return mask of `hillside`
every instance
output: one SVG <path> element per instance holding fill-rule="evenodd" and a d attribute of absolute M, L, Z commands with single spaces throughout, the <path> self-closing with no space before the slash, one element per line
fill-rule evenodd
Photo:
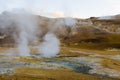
<path fill-rule="evenodd" d="M 96 17 L 92 17 L 89 19 L 93 22 L 93 26 L 102 30 L 104 30 L 110 33 L 120 34 L 120 25 L 119 27 L 120 23 L 120 15 L 113 15 L 115 16 L 110 16 L 98 17 L 94 18 Z"/>
<path fill-rule="evenodd" d="M 120 21 L 117 17 L 117 19 L 100 19 L 93 17 L 92 17 L 89 19 L 84 19 L 66 18 L 49 18 L 41 16 L 37 16 L 39 20 L 38 23 L 40 31 L 42 31 L 40 35 L 39 34 L 36 36 L 39 36 L 41 42 L 42 37 L 47 33 L 50 31 L 51 33 L 55 33 L 61 40 L 61 42 L 65 43 L 65 45 L 69 45 L 69 46 L 74 44 L 74 46 L 78 46 L 84 48 L 92 48 L 97 47 L 99 49 L 98 45 L 99 46 L 101 45 L 104 47 L 101 49 L 108 48 L 120 48 L 119 43 L 120 45 L 120 40 L 119 36 L 120 30 Z M 15 23 L 13 23 L 9 25 L 6 26 L 13 26 L 10 28 L 6 29 L 7 34 L 6 32 L 5 34 L 1 32 L 0 33 L 1 37 L 0 38 L 0 43 L 2 47 L 3 45 L 6 44 L 9 46 L 13 46 L 14 40 L 12 36 L 11 34 L 14 33 L 17 29 L 15 27 L 14 29 Z M 3 17 L 0 17 L 0 21 L 1 19 Z M 6 16 L 9 17 L 9 16 L 10 15 Z M 87 44 L 90 43 L 92 44 Z M 8 33 L 12 33 L 10 34 Z M 1 30 L 2 32 L 2 29 Z"/>

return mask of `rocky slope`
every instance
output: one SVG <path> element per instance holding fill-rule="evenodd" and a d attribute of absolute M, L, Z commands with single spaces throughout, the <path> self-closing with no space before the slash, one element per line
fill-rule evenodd
<path fill-rule="evenodd" d="M 109 19 L 102 19 L 94 17 L 92 17 L 88 19 L 84 19 L 62 18 L 50 18 L 39 16 L 38 15 L 39 21 L 39 28 L 42 32 L 42 34 L 37 36 L 42 37 L 43 37 L 46 33 L 50 31 L 53 33 L 54 33 L 64 41 L 69 42 L 69 41 L 74 43 L 75 42 L 104 42 L 108 41 L 108 34 L 114 33 L 115 34 L 119 34 L 120 32 L 120 20 L 117 16 L 117 18 Z M 5 34 L 1 32 L 0 33 L 0 39 L 1 43 L 8 42 L 14 42 L 14 40 L 12 39 L 10 34 L 15 33 L 13 32 L 17 30 L 13 27 L 12 27 L 6 30 L 7 34 Z M 14 23 L 10 25 L 6 25 L 9 26 L 15 26 L 15 23 Z M 2 22 L 1 19 L 3 17 L 0 17 L 0 22 Z M 52 31 L 51 28 L 51 27 L 55 27 L 54 28 Z M 0 30 L 2 31 L 1 28 Z"/>

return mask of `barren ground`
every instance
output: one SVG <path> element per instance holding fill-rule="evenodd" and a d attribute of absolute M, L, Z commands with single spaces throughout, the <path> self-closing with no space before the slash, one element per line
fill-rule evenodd
<path fill-rule="evenodd" d="M 55 57 L 51 58 L 44 58 L 38 57 L 40 56 L 36 54 L 32 54 L 32 56 L 28 57 L 21 57 L 11 53 L 7 53 L 10 51 L 8 48 L 2 47 L 0 49 L 0 80 L 119 80 L 120 78 L 120 50 L 116 49 L 106 50 L 101 50 L 103 51 L 97 50 L 81 49 L 77 48 L 64 46 L 65 47 L 62 47 L 59 55 Z M 37 51 L 33 48 L 31 46 L 31 53 L 36 53 Z M 10 49 L 15 52 L 16 52 L 14 48 Z"/>

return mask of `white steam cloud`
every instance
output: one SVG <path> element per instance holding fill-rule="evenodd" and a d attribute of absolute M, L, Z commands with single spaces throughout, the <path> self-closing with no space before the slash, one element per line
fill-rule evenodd
<path fill-rule="evenodd" d="M 44 33 L 40 33 L 42 32 L 42 28 L 43 27 L 39 26 L 39 21 L 43 22 L 37 18 L 39 17 L 34 15 L 33 15 L 26 12 L 16 11 L 12 11 L 14 12 L 3 12 L 0 16 L 0 32 L 6 35 L 11 35 L 14 39 L 15 40 L 18 51 L 18 52 L 20 55 L 21 56 L 30 56 L 30 51 L 29 46 L 31 42 L 38 41 L 40 37 L 36 36 L 38 35 L 42 35 Z M 44 40 L 42 44 L 38 44 L 40 47 L 40 52 L 43 57 L 48 57 L 57 56 L 55 55 L 59 53 L 59 44 L 60 44 L 59 40 L 54 33 L 48 33 L 45 35 L 43 40 Z M 49 32 L 53 32 L 55 27 L 51 27 L 49 30 Z M 41 28 L 40 29 L 39 27 L 41 27 Z"/>
<path fill-rule="evenodd" d="M 59 40 L 56 36 L 56 35 L 51 33 L 47 33 L 44 37 L 44 41 L 40 46 L 40 50 L 42 57 L 51 57 L 56 56 L 60 49 L 59 44 L 60 46 L 60 41 Z"/>
<path fill-rule="evenodd" d="M 16 35 L 16 36 L 14 36 L 14 37 L 17 42 L 18 50 L 21 56 L 30 56 L 30 50 L 28 46 L 29 46 L 30 41 L 34 41 L 37 37 L 36 36 L 37 34 L 36 33 L 38 24 L 37 26 L 37 18 L 31 14 L 25 13 L 19 13 L 21 12 L 17 13 L 19 12 L 15 13 L 16 14 L 11 17 L 15 17 L 14 18 L 16 25 L 17 28 L 19 32 L 17 35 L 15 33 L 14 35 Z"/>
<path fill-rule="evenodd" d="M 30 56 L 30 50 L 29 46 L 32 45 L 30 44 L 37 41 L 38 43 L 40 39 L 44 41 L 42 43 L 37 45 L 38 47 L 39 45 L 39 52 L 42 57 L 51 57 L 55 56 L 59 53 L 60 47 L 60 42 L 58 38 L 57 39 L 57 35 L 62 34 L 64 34 L 65 26 L 75 26 L 76 22 L 76 20 L 71 18 L 59 19 L 53 19 L 49 20 L 49 18 L 47 21 L 44 19 L 35 15 L 29 13 L 21 9 L 15 9 L 12 11 L 8 12 L 4 12 L 1 14 L 0 15 L 0 33 L 11 36 L 14 38 L 18 52 L 20 56 Z"/>
<path fill-rule="evenodd" d="M 15 12 L 17 11 L 13 12 L 5 12 L 1 15 L 0 20 L 0 27 L 3 31 L 4 34 L 8 33 L 7 35 L 10 34 L 13 36 L 16 42 L 18 49 L 19 54 L 22 56 L 30 56 L 30 50 L 28 46 L 30 41 L 32 41 L 36 39 L 36 33 L 34 33 L 38 30 L 36 29 L 37 27 L 37 19 L 31 14 L 29 14 L 25 12 L 24 13 L 20 11 Z M 11 31 L 8 29 L 12 29 L 13 32 L 11 33 L 8 32 Z"/>
<path fill-rule="evenodd" d="M 18 49 L 21 56 L 30 56 L 30 51 L 28 45 L 27 35 L 29 35 L 27 33 L 23 31 L 24 32 L 20 32 L 18 40 L 19 39 L 21 41 L 18 41 Z"/>

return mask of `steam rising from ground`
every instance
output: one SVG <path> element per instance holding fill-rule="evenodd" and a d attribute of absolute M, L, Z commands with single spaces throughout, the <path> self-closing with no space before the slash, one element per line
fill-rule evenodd
<path fill-rule="evenodd" d="M 40 37 L 36 36 L 38 35 L 42 35 L 41 30 L 39 27 L 38 16 L 37 16 L 30 14 L 29 14 L 25 12 L 14 11 L 12 12 L 5 12 L 0 15 L 0 32 L 6 35 L 11 35 L 14 39 L 15 40 L 18 51 L 18 52 L 20 55 L 21 56 L 30 56 L 30 51 L 29 46 L 31 42 L 38 41 Z M 59 43 L 60 45 L 59 39 L 57 39 L 56 35 L 54 33 L 48 33 L 43 37 L 43 41 L 44 40 L 42 44 L 38 45 L 39 47 L 40 45 L 40 52 L 43 57 L 51 57 L 56 55 L 57 53 L 58 55 L 59 49 Z M 50 32 L 53 30 L 54 30 L 51 25 Z"/>
<path fill-rule="evenodd" d="M 60 49 L 59 47 L 60 43 L 59 39 L 57 38 L 55 34 L 49 33 L 47 33 L 44 37 L 44 41 L 40 46 L 40 50 L 42 57 L 51 57 L 56 56 Z"/>
<path fill-rule="evenodd" d="M 28 46 L 29 46 L 30 41 L 34 41 L 37 37 L 36 38 L 37 33 L 36 35 L 37 27 L 37 17 L 36 19 L 33 15 L 29 14 L 17 14 L 16 19 L 15 17 L 16 21 L 16 26 L 17 26 L 19 30 L 18 29 L 19 33 L 15 36 L 14 37 L 16 40 L 18 45 L 16 46 L 18 46 L 18 50 L 21 56 L 30 56 L 30 50 Z"/>
<path fill-rule="evenodd" d="M 28 45 L 27 35 L 29 35 L 27 33 L 23 31 L 24 32 L 20 32 L 18 40 L 19 39 L 21 41 L 18 41 L 18 49 L 21 56 L 30 56 L 30 51 Z"/>
<path fill-rule="evenodd" d="M 40 38 L 43 38 L 43 42 L 40 44 L 38 44 L 40 53 L 42 57 L 51 57 L 56 56 L 57 53 L 58 55 L 60 48 L 60 42 L 55 33 L 58 32 L 56 33 L 62 33 L 63 29 L 64 28 L 61 28 L 63 25 L 67 26 L 71 26 L 75 25 L 76 21 L 75 20 L 71 18 L 63 20 L 64 21 L 61 21 L 57 20 L 59 21 L 54 20 L 49 23 L 45 29 L 44 26 L 40 26 L 40 23 L 45 24 L 43 20 L 38 18 L 38 16 L 33 15 L 24 11 L 18 10 L 19 11 L 6 12 L 2 12 L 4 13 L 0 14 L 0 33 L 11 36 L 14 38 L 18 51 L 18 52 L 20 55 L 21 56 L 30 56 L 30 51 L 29 46 L 31 42 L 39 41 Z M 42 35 L 45 34 L 43 37 L 38 37 Z M 59 30 L 61 29 L 61 32 Z M 47 31 L 46 33 L 44 32 Z"/>

